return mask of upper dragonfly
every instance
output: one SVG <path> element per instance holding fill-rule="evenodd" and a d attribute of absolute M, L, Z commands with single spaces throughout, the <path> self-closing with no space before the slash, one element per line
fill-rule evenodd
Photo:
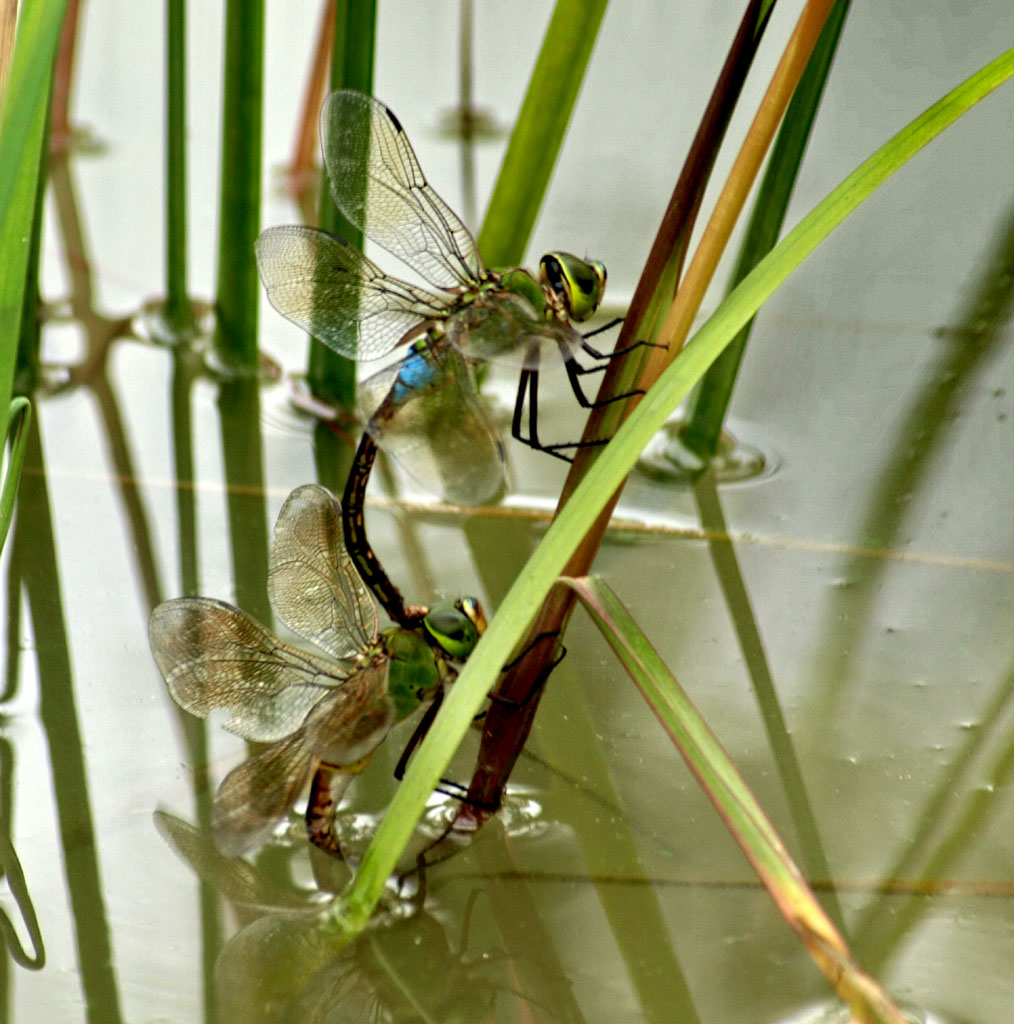
<path fill-rule="evenodd" d="M 513 433 L 520 438 L 525 383 L 536 373 L 544 352 L 561 357 L 582 404 L 588 405 L 577 381 L 579 348 L 598 356 L 571 324 L 588 319 L 599 307 L 606 281 L 605 265 L 558 251 L 543 255 L 538 277 L 519 267 L 501 272 L 484 267 L 471 232 L 427 182 L 400 122 L 385 105 L 363 93 L 346 89 L 329 95 L 320 116 L 324 160 L 334 201 L 348 221 L 419 274 L 436 292 L 386 274 L 354 247 L 323 230 L 302 226 L 280 226 L 264 231 L 255 245 L 259 272 L 273 308 L 342 355 L 355 360 L 377 359 L 402 344 L 416 342 L 408 358 L 364 382 L 359 406 L 372 436 L 426 486 L 455 500 L 474 503 L 489 499 L 503 484 L 503 451 L 474 384 L 471 363 L 490 359 L 522 370 Z M 529 439 L 538 448 L 533 404 L 530 408 Z"/>

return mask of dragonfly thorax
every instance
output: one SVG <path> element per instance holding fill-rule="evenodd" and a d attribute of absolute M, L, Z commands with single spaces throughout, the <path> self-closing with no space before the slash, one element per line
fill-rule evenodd
<path fill-rule="evenodd" d="M 389 660 L 387 676 L 387 692 L 395 712 L 395 719 L 400 720 L 413 712 L 424 699 L 440 686 L 441 674 L 437 664 L 437 653 L 422 635 L 415 631 L 394 627 L 382 633 L 382 640 Z"/>

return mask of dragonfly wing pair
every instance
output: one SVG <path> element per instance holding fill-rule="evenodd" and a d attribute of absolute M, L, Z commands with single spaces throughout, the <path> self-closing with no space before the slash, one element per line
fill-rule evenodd
<path fill-rule="evenodd" d="M 477 390 L 471 365 L 445 340 L 420 344 L 406 359 L 375 374 L 359 386 L 358 400 L 361 416 L 375 442 L 397 460 L 423 487 L 455 504 L 476 505 L 497 499 L 506 487 L 505 457 L 500 437 Z"/>
<path fill-rule="evenodd" d="M 182 598 L 157 606 L 148 626 L 153 653 L 174 701 L 201 719 L 217 709 L 227 713 L 226 728 L 247 739 L 272 744 L 228 774 L 218 792 L 213 811 L 216 840 L 223 851 L 235 857 L 263 842 L 292 805 L 311 772 L 321 761 L 356 771 L 392 727 L 395 715 L 387 690 L 388 661 L 377 652 L 377 611 L 340 544 L 341 522 L 336 500 L 324 489 L 310 485 L 293 492 L 280 513 L 270 555 L 270 591 L 275 611 L 293 630 L 317 643 L 329 658 L 287 645 L 240 609 L 206 598 Z"/>

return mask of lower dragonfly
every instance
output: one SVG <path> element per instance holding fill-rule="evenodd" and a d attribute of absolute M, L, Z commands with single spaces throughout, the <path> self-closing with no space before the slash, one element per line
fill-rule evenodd
<path fill-rule="evenodd" d="M 495 495 L 504 483 L 503 450 L 479 398 L 472 372 L 473 364 L 489 360 L 521 370 L 512 428 L 512 435 L 530 446 L 566 458 L 564 450 L 605 443 L 606 439 L 547 445 L 539 440 L 537 426 L 537 380 L 543 358 L 561 359 L 578 402 L 587 409 L 631 396 L 632 392 L 593 402 L 585 396 L 579 378 L 595 369 L 582 367 L 575 356 L 581 350 L 599 360 L 610 358 L 592 347 L 571 324 L 589 319 L 599 307 L 607 279 L 604 264 L 555 251 L 542 256 L 538 277 L 520 267 L 501 271 L 484 268 L 471 233 L 427 182 L 401 123 L 385 105 L 362 93 L 346 89 L 329 95 L 320 116 L 323 156 L 335 204 L 350 223 L 418 273 L 436 292 L 389 275 L 347 242 L 322 230 L 303 226 L 280 226 L 263 231 L 255 246 L 259 273 L 273 307 L 341 355 L 358 361 L 380 358 L 400 345 L 416 342 L 407 360 L 365 382 L 361 408 L 370 434 L 424 485 L 463 503 L 480 503 Z M 412 445 L 402 444 L 398 406 L 407 402 L 421 409 L 406 417 L 419 425 Z M 454 442 L 464 457 L 446 458 L 440 452 L 449 439 L 446 424 L 455 408 L 461 437 Z M 444 388 L 453 395 L 438 415 L 426 412 Z M 524 436 L 525 400 L 528 407 L 528 433 Z"/>
<path fill-rule="evenodd" d="M 172 698 L 184 709 L 201 718 L 218 709 L 228 713 L 225 728 L 249 740 L 271 744 L 227 774 L 216 795 L 212 815 L 216 843 L 227 856 L 240 856 L 265 841 L 289 811 L 312 774 L 313 778 L 305 822 L 311 841 L 332 854 L 342 853 L 334 829 L 335 802 L 350 780 L 363 769 L 394 725 L 451 682 L 487 625 L 479 600 L 467 597 L 428 608 L 416 627 L 379 630 L 377 607 L 357 573 L 342 540 L 342 513 L 337 499 L 326 488 L 308 484 L 293 491 L 284 503 L 274 530 L 269 561 L 269 594 L 275 614 L 288 628 L 320 649 L 316 654 L 285 643 L 243 611 L 221 601 L 197 597 L 172 600 L 155 608 L 148 625 L 151 647 Z"/>

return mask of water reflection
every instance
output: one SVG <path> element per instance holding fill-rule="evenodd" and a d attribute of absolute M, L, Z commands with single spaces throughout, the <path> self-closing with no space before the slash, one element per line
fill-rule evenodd
<path fill-rule="evenodd" d="M 24 590 L 35 640 L 40 699 L 39 712 L 48 745 L 67 891 L 71 905 L 81 981 L 90 1019 L 115 1024 L 122 1020 L 119 989 L 99 865 L 96 836 L 65 619 L 47 483 L 44 468 L 40 421 L 28 438 L 11 550 L 12 602 L 20 601 L 20 591 Z"/>
<path fill-rule="evenodd" d="M 904 533 L 910 522 L 919 497 L 937 483 L 933 473 L 959 423 L 962 405 L 966 403 L 977 381 L 1009 341 L 1008 323 L 1014 303 L 1014 206 L 999 223 L 990 249 L 981 257 L 975 279 L 955 317 L 954 324 L 936 332 L 942 343 L 937 361 L 929 367 L 898 429 L 887 437 L 887 458 L 866 492 L 866 510 L 856 536 L 858 553 L 846 559 L 836 575 L 850 584 L 828 607 L 829 622 L 822 631 L 827 643 L 817 656 L 812 678 L 824 685 L 814 688 L 814 698 L 821 701 L 820 721 L 830 723 L 854 676 L 852 664 L 870 632 L 884 575 L 891 564 L 888 558 L 869 557 L 872 552 L 888 552 L 906 547 Z"/>
<path fill-rule="evenodd" d="M 3 787 L 0 806 L 0 874 L 5 880 L 11 896 L 18 909 L 32 952 L 27 952 L 15 926 L 6 911 L 0 908 L 0 930 L 11 958 L 18 966 L 37 971 L 44 966 L 46 957 L 43 937 L 22 866 L 11 837 L 11 799 L 14 771 L 14 749 L 6 739 L 0 739 L 0 783 Z M 0 975 L 6 976 L 8 969 L 5 961 L 0 969 Z M 6 991 L 9 985 L 0 981 L 0 991 Z"/>
<path fill-rule="evenodd" d="M 752 603 L 727 526 L 717 486 L 718 472 L 709 468 L 697 477 L 693 485 L 693 492 L 714 569 L 762 718 L 773 757 L 791 812 L 801 853 L 801 865 L 809 878 L 831 879 L 831 873 L 796 750 L 791 737 Z M 844 931 L 843 915 L 833 889 L 823 892 L 823 903 L 836 927 Z"/>
<path fill-rule="evenodd" d="M 490 945 L 487 920 L 480 920 L 481 890 L 472 889 L 458 929 L 439 908 L 425 905 L 425 881 L 408 900 L 391 891 L 384 907 L 364 933 L 352 940 L 342 927 L 339 907 L 331 893 L 281 885 L 253 863 L 223 857 L 207 835 L 175 817 L 161 812 L 156 817 L 160 831 L 194 871 L 232 903 L 243 925 L 222 949 L 214 971 L 219 1015 L 252 1024 L 338 1021 L 415 1022 L 540 1021 L 577 1024 L 582 1020 L 564 979 L 552 973 L 553 956 L 541 957 L 529 931 L 523 953 L 511 954 L 503 945 Z"/>

